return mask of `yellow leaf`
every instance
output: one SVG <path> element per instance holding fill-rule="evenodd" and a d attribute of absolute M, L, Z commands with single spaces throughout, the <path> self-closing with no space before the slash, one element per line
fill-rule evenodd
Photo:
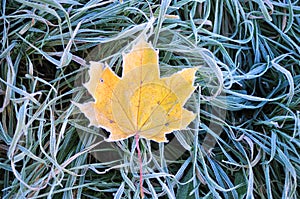
<path fill-rule="evenodd" d="M 167 142 L 165 135 L 175 130 L 185 129 L 195 117 L 195 114 L 182 107 L 193 92 L 195 88 L 193 85 L 196 68 L 185 69 L 169 77 L 164 78 L 160 78 L 158 59 L 158 52 L 153 49 L 152 45 L 141 39 L 128 54 L 123 55 L 123 71 L 122 78 L 118 77 L 108 66 L 92 61 L 89 71 L 90 80 L 84 85 L 93 97 L 95 101 L 82 104 L 75 103 L 90 121 L 90 125 L 103 128 L 111 133 L 107 141 L 118 141 L 129 137 L 135 135 L 158 142 Z"/>

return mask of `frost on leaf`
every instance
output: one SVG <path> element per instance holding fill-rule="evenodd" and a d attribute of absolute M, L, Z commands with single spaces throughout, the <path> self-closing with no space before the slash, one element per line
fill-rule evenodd
<path fill-rule="evenodd" d="M 176 73 L 169 77 L 160 78 L 158 59 L 158 52 L 153 49 L 152 45 L 141 39 L 128 54 L 123 55 L 123 73 L 121 78 L 116 75 L 109 66 L 96 62 L 91 62 L 89 73 L 90 80 L 84 85 L 93 97 L 95 101 L 82 104 L 75 103 L 90 121 L 90 125 L 103 128 L 108 131 L 110 135 L 107 141 L 116 141 L 124 139 L 137 134 L 141 137 L 158 142 L 167 142 L 165 135 L 175 130 L 185 129 L 189 124 L 195 118 L 195 114 L 182 107 L 193 92 L 195 88 L 193 85 L 195 74 L 198 68 L 193 68 L 185 69 Z"/>

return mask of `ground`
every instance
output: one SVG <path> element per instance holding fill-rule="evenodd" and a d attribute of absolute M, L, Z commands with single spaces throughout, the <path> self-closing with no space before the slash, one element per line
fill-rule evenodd
<path fill-rule="evenodd" d="M 122 74 L 122 54 L 129 52 L 139 36 L 146 35 L 149 42 L 158 50 L 161 76 L 168 76 L 184 68 L 199 67 L 194 84 L 197 88 L 184 107 L 198 115 L 187 130 L 178 131 L 168 135 L 169 143 L 160 144 L 144 139 L 139 140 L 143 164 L 143 190 L 147 198 L 299 198 L 300 148 L 300 67 L 300 6 L 298 1 L 251 0 L 247 1 L 189 0 L 173 1 L 95 1 L 16 0 L 12 1 L 1 1 L 0 100 L 0 198 L 7 198 L 108 198 L 140 198 L 139 167 L 133 138 L 111 143 L 103 141 L 110 134 L 104 130 L 89 126 L 87 120 L 71 102 L 91 101 L 91 97 L 82 85 L 86 81 L 90 61 L 99 61 L 108 65 L 118 76 Z"/>

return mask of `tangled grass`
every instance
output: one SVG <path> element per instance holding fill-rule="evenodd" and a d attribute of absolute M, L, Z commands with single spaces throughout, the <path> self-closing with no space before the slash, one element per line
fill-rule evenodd
<path fill-rule="evenodd" d="M 80 116 L 78 110 L 70 102 L 90 99 L 81 84 L 85 78 L 89 60 L 105 62 L 120 74 L 122 68 L 122 53 L 127 52 L 140 34 L 145 34 L 159 51 L 161 72 L 163 76 L 171 74 L 182 68 L 194 66 L 201 66 L 196 78 L 197 90 L 186 106 L 199 115 L 187 131 L 174 132 L 169 138 L 179 143 L 183 151 L 178 158 L 170 158 L 178 149 L 169 144 L 156 144 L 143 139 L 141 144 L 144 172 L 144 191 L 147 198 L 299 198 L 300 150 L 300 4 L 298 0 L 275 1 L 271 0 L 225 1 L 220 0 L 136 1 L 93 0 L 87 1 L 25 0 L 2 1 L 1 6 L 0 24 L 1 28 L 0 118 L 0 198 L 139 198 L 139 178 L 135 147 L 130 139 L 106 145 L 102 138 L 108 135 L 96 128 L 88 127 L 86 119 Z M 117 156 L 113 159 L 98 158 L 96 154 L 109 152 Z"/>

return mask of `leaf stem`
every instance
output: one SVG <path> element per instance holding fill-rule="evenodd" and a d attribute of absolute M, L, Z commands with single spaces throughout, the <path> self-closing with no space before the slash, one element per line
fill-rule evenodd
<path fill-rule="evenodd" d="M 140 174 L 140 191 L 141 197 L 142 199 L 144 198 L 143 185 L 143 177 L 142 162 L 141 153 L 139 145 L 139 135 L 137 134 L 135 135 L 136 147 L 138 155 L 139 166 Z"/>

